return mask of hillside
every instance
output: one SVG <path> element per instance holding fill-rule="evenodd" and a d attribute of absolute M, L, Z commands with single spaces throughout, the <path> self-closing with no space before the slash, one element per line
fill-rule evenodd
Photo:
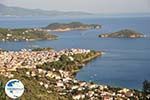
<path fill-rule="evenodd" d="M 81 12 L 76 11 L 72 12 L 57 11 L 50 10 L 52 11 L 37 9 L 29 9 L 17 7 L 9 7 L 2 4 L 0 4 L 0 16 L 87 16 L 92 15 L 91 13 Z"/>
<path fill-rule="evenodd" d="M 0 57 L 1 55 L 0 61 L 1 63 L 0 68 L 1 66 L 0 73 L 0 100 L 9 100 L 9 99 L 4 92 L 4 86 L 8 80 L 13 79 L 17 79 L 23 82 L 23 83 L 25 87 L 25 91 L 23 95 L 18 99 L 25 100 L 146 100 L 146 97 L 144 93 L 139 91 L 125 88 L 115 88 L 110 86 L 104 85 L 99 85 L 92 82 L 88 82 L 77 80 L 75 77 L 76 74 L 85 64 L 98 57 L 101 56 L 102 52 L 98 51 L 89 50 L 83 49 L 66 49 L 58 51 L 52 50 L 47 50 L 46 52 L 44 48 L 44 51 L 29 51 L 27 50 L 15 52 L 9 51 L 4 51 L 0 52 Z M 5 61 L 7 58 L 7 64 Z M 16 63 L 10 63 L 12 62 L 18 62 Z"/>

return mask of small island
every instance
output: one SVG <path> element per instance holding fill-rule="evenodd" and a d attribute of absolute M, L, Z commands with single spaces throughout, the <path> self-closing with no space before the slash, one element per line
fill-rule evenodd
<path fill-rule="evenodd" d="M 49 40 L 56 39 L 57 36 L 53 35 L 54 34 L 49 34 L 49 33 L 41 29 L 29 28 L 31 29 L 14 29 L 0 28 L 0 41 L 27 41 L 42 40 Z"/>
<path fill-rule="evenodd" d="M 69 23 L 54 23 L 50 24 L 42 29 L 45 29 L 49 31 L 56 31 L 61 32 L 65 31 L 80 30 L 95 29 L 100 29 L 101 27 L 101 25 L 95 24 L 84 24 L 80 22 L 73 22 Z"/>
<path fill-rule="evenodd" d="M 100 34 L 99 37 L 102 38 L 143 38 L 144 36 L 144 34 L 131 30 L 127 29 L 123 29 L 125 30 L 121 30 L 117 32 L 111 33 Z"/>

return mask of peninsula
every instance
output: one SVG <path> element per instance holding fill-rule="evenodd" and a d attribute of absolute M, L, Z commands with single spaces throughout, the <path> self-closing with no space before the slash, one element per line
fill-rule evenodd
<path fill-rule="evenodd" d="M 125 30 L 122 30 L 112 33 L 100 34 L 99 37 L 102 38 L 143 38 L 144 36 L 144 34 L 131 30 L 127 29 L 123 29 Z"/>
<path fill-rule="evenodd" d="M 43 31 L 45 30 L 30 28 L 32 29 L 14 29 L 0 28 L 0 41 L 27 41 L 42 40 L 49 40 L 56 39 L 57 36 L 56 36 L 52 34 L 47 33 L 49 32 Z"/>
<path fill-rule="evenodd" d="M 72 22 L 70 23 L 54 23 L 50 24 L 42 29 L 45 29 L 51 31 L 61 31 L 59 32 L 63 31 L 66 31 L 79 30 L 96 29 L 100 29 L 101 27 L 101 25 L 95 24 L 84 24 L 80 22 Z"/>
<path fill-rule="evenodd" d="M 130 99 L 137 100 L 142 100 L 146 99 L 146 97 L 142 92 L 135 90 L 124 88 L 115 88 L 105 85 L 98 85 L 91 82 L 80 81 L 76 79 L 75 80 L 75 76 L 76 72 L 80 70 L 84 65 L 86 63 L 95 58 L 99 56 L 101 56 L 102 52 L 90 50 L 82 49 L 66 49 L 58 51 L 56 51 L 52 49 L 48 49 L 44 48 L 45 49 L 28 50 L 24 49 L 20 51 L 0 51 L 0 91 L 1 89 L 0 95 L 0 99 L 3 100 L 9 100 L 4 91 L 4 86 L 8 80 L 15 78 L 16 78 L 22 81 L 25 86 L 25 91 L 23 95 L 20 99 L 25 100 L 80 100 L 126 100 Z"/>

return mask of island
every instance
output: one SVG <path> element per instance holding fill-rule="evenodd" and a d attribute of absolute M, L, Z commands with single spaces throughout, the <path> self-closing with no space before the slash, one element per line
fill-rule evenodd
<path fill-rule="evenodd" d="M 24 29 L 12 29 L 4 28 L 0 28 L 0 41 L 28 41 L 43 40 L 50 40 L 55 39 L 58 37 L 55 35 L 51 34 L 46 31 L 39 29 L 34 28 Z"/>
<path fill-rule="evenodd" d="M 24 94 L 19 98 L 22 100 L 131 100 L 129 99 L 136 100 L 146 100 L 146 96 L 143 92 L 136 90 L 124 88 L 117 88 L 105 85 L 99 85 L 92 82 L 88 82 L 77 80 L 75 77 L 76 73 L 86 64 L 93 59 L 94 59 L 103 55 L 101 51 L 97 51 L 85 49 L 73 49 L 75 48 L 69 49 L 64 49 L 59 51 L 55 51 L 55 50 L 50 48 L 46 49 L 39 48 L 35 50 L 28 50 L 24 49 L 20 51 L 0 51 L 0 100 L 9 100 L 4 91 L 5 91 L 4 87 L 7 81 L 14 78 L 22 81 L 22 82 L 25 86 L 25 90 Z"/>
<path fill-rule="evenodd" d="M 102 38 L 143 38 L 144 36 L 144 34 L 137 32 L 129 29 L 125 29 L 123 30 L 122 30 L 112 33 L 100 34 L 99 37 Z"/>
<path fill-rule="evenodd" d="M 60 32 L 65 31 L 80 30 L 95 29 L 100 29 L 101 27 L 101 25 L 95 24 L 86 24 L 79 22 L 73 22 L 69 23 L 54 23 L 50 24 L 42 29 L 45 29 L 49 31 L 59 31 Z"/>

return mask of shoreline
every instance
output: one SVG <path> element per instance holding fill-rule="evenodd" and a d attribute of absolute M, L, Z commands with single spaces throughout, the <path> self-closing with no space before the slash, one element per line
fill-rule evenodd
<path fill-rule="evenodd" d="M 54 40 L 58 40 L 58 37 L 54 38 L 44 39 L 35 39 L 23 40 L 15 40 L 17 41 L 13 40 L 4 40 L 6 41 L 0 40 L 0 42 L 30 42 L 39 41 L 43 41 L 47 40 L 50 41 Z"/>
<path fill-rule="evenodd" d="M 19 41 L 33 41 L 46 40 L 50 40 L 57 39 L 58 36 L 51 34 L 41 29 L 31 28 L 24 28 L 18 29 L 20 28 L 15 29 L 5 28 L 0 28 L 0 42 L 7 42 L 7 41 L 9 42 L 14 41 L 12 42 Z"/>
<path fill-rule="evenodd" d="M 136 90 L 124 88 L 116 88 L 106 85 L 99 85 L 92 82 L 78 81 L 80 80 L 75 79 L 75 78 L 74 74 L 78 72 L 71 72 L 77 70 L 79 71 L 83 66 L 78 66 L 80 65 L 88 62 L 102 55 L 102 52 L 93 51 L 82 49 L 73 49 L 71 50 L 63 50 L 58 53 L 61 54 L 61 55 L 58 60 L 54 61 L 55 62 L 45 63 L 41 64 L 41 66 L 38 66 L 29 68 L 19 67 L 15 69 L 17 70 L 5 72 L 1 72 L 0 77 L 1 80 L 5 80 L 5 81 L 14 78 L 22 79 L 23 83 L 26 83 L 25 86 L 29 86 L 26 84 L 32 84 L 34 83 L 29 83 L 29 79 L 35 81 L 38 88 L 40 85 L 39 89 L 44 88 L 43 92 L 44 91 L 45 91 L 43 95 L 46 94 L 50 95 L 50 94 L 54 95 L 54 94 L 61 98 L 66 98 L 61 100 L 81 100 L 79 99 L 88 100 L 92 100 L 91 97 L 95 100 L 99 100 L 100 99 L 105 100 L 106 98 L 113 99 L 123 99 L 132 98 L 136 99 L 140 98 L 144 98 L 144 96 L 142 92 Z M 22 97 L 26 99 L 25 95 L 30 95 L 27 93 Z M 38 94 L 34 94 L 33 97 L 37 97 Z M 33 89 L 35 88 L 31 87 L 31 91 L 35 90 Z M 28 54 L 28 50 L 24 52 Z M 67 62 L 66 66 L 63 65 Z M 69 62 L 68 62 L 68 58 L 70 59 Z M 54 100 L 59 100 L 55 98 Z M 48 53 L 50 52 L 44 51 Z M 63 62 L 62 65 L 60 63 Z M 6 76 L 2 78 L 2 76 Z M 36 51 L 39 52 L 40 54 L 40 51 Z M 62 55 L 65 54 L 66 56 Z M 56 65 L 60 64 L 59 66 Z M 61 66 L 60 68 L 57 67 Z M 59 62 L 60 59 L 61 62 Z M 64 66 L 64 69 L 62 67 Z M 42 50 L 41 53 L 43 52 Z M 35 53 L 37 52 L 32 52 Z M 81 59 L 78 58 L 83 58 Z"/>

